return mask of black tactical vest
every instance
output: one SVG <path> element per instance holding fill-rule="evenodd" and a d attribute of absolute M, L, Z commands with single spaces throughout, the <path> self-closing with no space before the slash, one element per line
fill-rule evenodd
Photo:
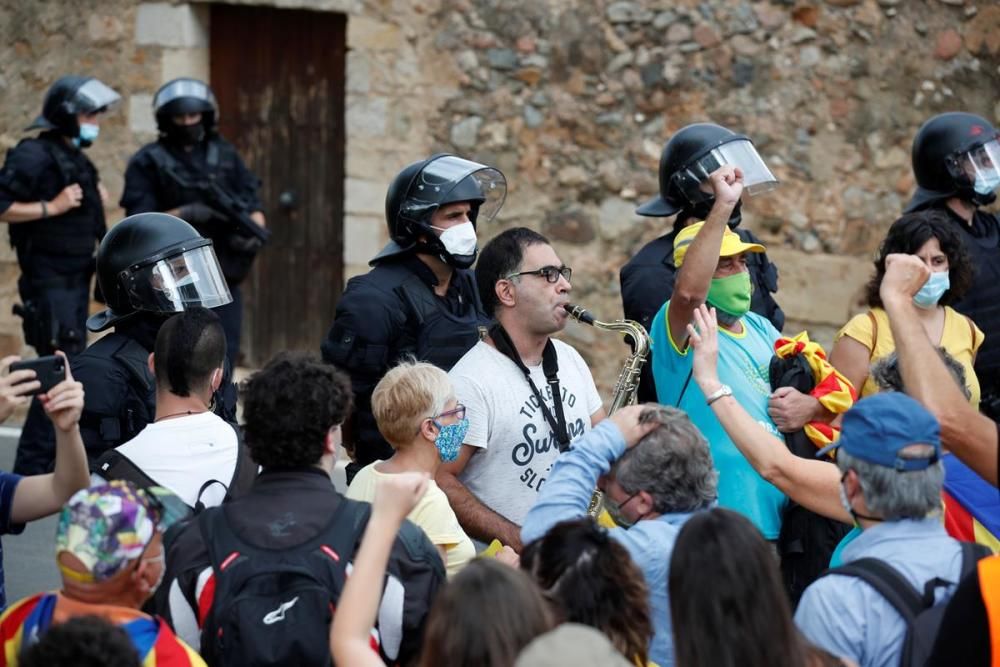
<path fill-rule="evenodd" d="M 10 226 L 10 238 L 20 257 L 30 267 L 30 256 L 34 253 L 49 255 L 73 257 L 92 257 L 95 251 L 96 242 L 103 238 L 106 228 L 104 212 L 98 188 L 98 174 L 92 163 L 82 154 L 71 156 L 67 147 L 57 145 L 55 141 L 44 137 L 26 139 L 17 145 L 29 142 L 38 142 L 55 164 L 60 177 L 60 183 L 54 192 L 39 192 L 25 193 L 25 197 L 31 201 L 38 199 L 52 200 L 69 184 L 78 183 L 84 192 L 81 205 L 60 215 Z"/>

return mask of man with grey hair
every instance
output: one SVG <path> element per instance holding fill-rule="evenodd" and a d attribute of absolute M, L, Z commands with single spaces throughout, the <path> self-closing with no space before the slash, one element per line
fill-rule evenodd
<path fill-rule="evenodd" d="M 609 536 L 624 546 L 643 573 L 649 590 L 654 633 L 648 658 L 662 667 L 674 665 L 671 619 L 667 586 L 670 557 L 679 530 L 692 513 L 715 505 L 717 497 L 717 475 L 706 440 L 683 411 L 652 404 L 623 408 L 576 440 L 569 449 L 559 455 L 535 503 L 526 516 L 521 532 L 522 543 L 542 537 L 555 523 L 586 516 L 593 491 L 598 485 L 605 494 L 605 506 L 620 527 L 609 529 Z"/>
<path fill-rule="evenodd" d="M 810 641 L 832 653 L 854 660 L 862 667 L 898 665 L 906 650 L 914 650 L 913 638 L 906 641 L 911 628 L 895 605 L 877 589 L 869 573 L 873 566 L 889 572 L 875 575 L 877 580 L 902 579 L 891 588 L 903 595 L 907 588 L 928 607 L 941 604 L 950 598 L 963 574 L 974 567 L 976 556 L 946 533 L 940 515 L 943 477 L 939 425 L 936 419 L 915 400 L 901 393 L 886 392 L 863 399 L 844 415 L 841 439 L 819 452 L 818 456 L 838 448 L 837 465 L 841 472 L 841 503 L 864 532 L 842 550 L 843 567 L 830 571 L 807 588 L 796 611 L 795 622 Z"/>

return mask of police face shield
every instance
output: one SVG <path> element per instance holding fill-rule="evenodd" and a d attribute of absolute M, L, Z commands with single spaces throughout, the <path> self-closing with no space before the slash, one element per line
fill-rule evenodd
<path fill-rule="evenodd" d="M 488 223 L 494 219 L 505 201 L 506 191 L 506 180 L 500 170 L 455 156 L 443 156 L 429 163 L 416 177 L 399 212 L 409 219 L 426 222 L 435 209 L 443 204 L 467 201 L 473 203 L 474 215 L 470 216 L 477 222 Z"/>
<path fill-rule="evenodd" d="M 217 105 L 214 95 L 209 87 L 203 82 L 190 79 L 179 79 L 167 83 L 156 92 L 153 104 L 154 110 L 158 113 L 170 105 L 169 111 L 174 114 L 212 111 L 217 109 Z"/>
<path fill-rule="evenodd" d="M 130 303 L 134 309 L 162 313 L 181 312 L 193 306 L 213 308 L 230 303 L 232 298 L 218 261 L 210 244 L 206 245 L 123 272 L 122 281 L 126 285 Z"/>
<path fill-rule="evenodd" d="M 959 172 L 952 175 L 958 179 L 967 179 L 971 182 L 976 193 L 982 195 L 988 195 L 1000 186 L 1000 140 L 996 138 L 971 149 L 960 155 L 955 161 L 955 167 L 951 170 Z"/>
<path fill-rule="evenodd" d="M 713 198 L 711 187 L 706 187 L 710 175 L 722 166 L 729 165 L 739 168 L 743 174 L 744 189 L 751 197 L 777 188 L 778 182 L 750 141 L 746 139 L 737 139 L 714 148 L 675 175 L 678 188 L 693 204 Z"/>
<path fill-rule="evenodd" d="M 118 93 L 97 79 L 89 79 L 75 93 L 71 100 L 73 108 L 73 113 L 79 113 L 88 114 L 109 109 L 118 103 L 121 99 Z"/>

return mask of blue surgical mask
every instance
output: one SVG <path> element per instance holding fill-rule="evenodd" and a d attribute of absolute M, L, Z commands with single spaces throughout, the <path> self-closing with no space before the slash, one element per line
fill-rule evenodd
<path fill-rule="evenodd" d="M 982 195 L 989 195 L 1000 186 L 1000 171 L 994 170 L 988 173 L 977 172 L 973 187 L 976 193 Z"/>
<path fill-rule="evenodd" d="M 451 462 L 457 459 L 466 434 L 469 427 L 469 422 L 468 418 L 464 418 L 454 423 L 447 425 L 441 425 L 437 421 L 433 421 L 434 425 L 438 427 L 439 432 L 435 440 L 435 445 L 438 451 L 440 459 L 444 462 Z"/>
<path fill-rule="evenodd" d="M 920 290 L 914 295 L 913 300 L 916 305 L 922 308 L 929 309 L 934 308 L 938 303 L 943 294 L 950 288 L 950 279 L 948 271 L 932 273 Z"/>
<path fill-rule="evenodd" d="M 86 147 L 91 145 L 97 138 L 99 134 L 100 128 L 98 125 L 86 123 L 80 123 L 78 137 L 73 139 L 73 143 L 78 147 Z"/>

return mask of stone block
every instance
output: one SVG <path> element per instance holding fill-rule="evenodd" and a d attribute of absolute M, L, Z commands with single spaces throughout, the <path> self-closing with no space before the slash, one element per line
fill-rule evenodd
<path fill-rule="evenodd" d="M 121 39 L 123 32 L 123 25 L 121 20 L 117 16 L 91 14 L 87 20 L 87 29 L 90 40 L 95 43 L 104 43 L 113 42 Z"/>
<path fill-rule="evenodd" d="M 207 5 L 155 3 L 143 3 L 138 6 L 136 13 L 135 39 L 137 44 L 180 48 L 185 47 L 208 47 L 208 23 L 209 9 Z"/>
<path fill-rule="evenodd" d="M 381 137 L 385 135 L 387 127 L 388 111 L 388 101 L 385 97 L 348 95 L 346 114 L 346 124 L 347 136 L 351 138 L 368 137 Z"/>
<path fill-rule="evenodd" d="M 128 124 L 131 131 L 136 134 L 145 135 L 157 133 L 157 129 L 152 104 L 153 94 L 135 94 L 128 97 Z"/>
<path fill-rule="evenodd" d="M 354 178 L 347 178 L 345 182 L 345 212 L 349 215 L 371 215 L 379 217 L 384 216 L 384 210 L 386 183 Z"/>
<path fill-rule="evenodd" d="M 361 267 L 367 267 L 367 262 L 376 255 L 386 242 L 386 228 L 384 220 L 380 217 L 364 215 L 346 215 L 344 221 L 344 234 L 343 257 L 345 265 L 353 265 Z"/>
<path fill-rule="evenodd" d="M 163 49 L 161 56 L 161 79 L 164 83 L 178 77 L 192 77 L 205 81 L 209 81 L 209 72 L 210 56 L 208 48 L 197 48 Z"/>
<path fill-rule="evenodd" d="M 399 27 L 393 24 L 362 16 L 353 16 L 348 20 L 347 29 L 347 45 L 351 49 L 386 50 L 396 50 L 406 41 Z"/>
<path fill-rule="evenodd" d="M 779 291 L 775 297 L 786 313 L 789 319 L 838 327 L 844 324 L 855 310 L 864 286 L 870 278 L 872 267 L 870 259 L 859 257 L 813 254 L 771 245 L 768 249 L 768 256 L 779 268 Z"/>

